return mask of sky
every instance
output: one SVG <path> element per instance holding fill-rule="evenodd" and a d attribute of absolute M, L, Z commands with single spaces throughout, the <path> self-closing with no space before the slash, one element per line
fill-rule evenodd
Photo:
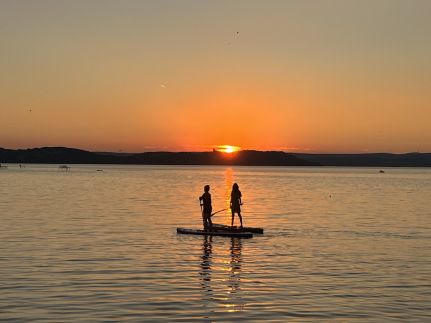
<path fill-rule="evenodd" d="M 52 146 L 64 146 L 96 151 L 207 151 L 218 145 L 234 145 L 245 149 L 332 153 L 390 152 L 431 152 L 431 1 L 403 0 L 314 0 L 216 0 L 178 0 L 102 1 L 58 0 L 48 1 L 0 0 L 0 147 L 13 149 Z"/>

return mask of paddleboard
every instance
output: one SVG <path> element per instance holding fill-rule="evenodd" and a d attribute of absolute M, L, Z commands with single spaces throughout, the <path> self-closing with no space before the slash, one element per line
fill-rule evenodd
<path fill-rule="evenodd" d="M 196 229 L 181 228 L 177 228 L 177 233 L 182 234 L 204 235 L 213 236 L 235 237 L 242 238 L 252 238 L 253 234 L 249 232 L 239 232 L 219 231 L 207 231 Z"/>
<path fill-rule="evenodd" d="M 220 230 L 232 232 L 247 232 L 259 234 L 263 234 L 264 233 L 264 229 L 263 228 L 245 227 L 241 228 L 241 227 L 234 226 L 232 227 L 227 225 L 217 224 L 213 223 L 212 225 L 213 229 L 218 230 Z"/>

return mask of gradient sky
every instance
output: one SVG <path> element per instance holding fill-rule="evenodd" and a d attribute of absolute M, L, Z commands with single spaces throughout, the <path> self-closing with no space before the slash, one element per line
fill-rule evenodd
<path fill-rule="evenodd" d="M 431 1 L 366 0 L 314 1 L 265 0 L 223 1 L 188 0 L 120 1 L 38 1 L 0 0 L 0 148 L 21 148 L 51 146 L 68 146 L 96 151 L 207 150 L 216 145 L 228 144 L 250 149 L 313 152 L 390 152 L 431 151 Z"/>

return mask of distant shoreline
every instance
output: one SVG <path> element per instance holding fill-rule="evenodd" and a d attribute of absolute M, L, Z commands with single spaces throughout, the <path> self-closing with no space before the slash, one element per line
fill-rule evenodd
<path fill-rule="evenodd" d="M 133 153 L 96 152 L 64 147 L 41 147 L 43 148 L 20 149 L 15 150 L 0 148 L 0 163 L 35 164 L 111 164 L 134 165 L 209 165 L 254 166 L 342 166 L 365 167 L 431 167 L 431 153 L 413 153 L 399 154 L 383 153 L 349 154 L 324 154 L 290 153 L 279 151 L 265 151 L 245 150 L 230 154 L 215 151 L 207 152 L 155 152 Z"/>

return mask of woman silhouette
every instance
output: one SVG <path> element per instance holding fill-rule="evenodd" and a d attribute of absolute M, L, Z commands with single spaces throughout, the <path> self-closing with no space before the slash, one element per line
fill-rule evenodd
<path fill-rule="evenodd" d="M 241 210 L 240 206 L 242 205 L 241 196 L 242 196 L 241 192 L 237 183 L 234 183 L 232 189 L 230 202 L 230 206 L 232 215 L 231 222 L 231 226 L 233 226 L 234 220 L 234 214 L 237 213 L 240 220 L 241 229 L 243 226 L 241 214 Z"/>

